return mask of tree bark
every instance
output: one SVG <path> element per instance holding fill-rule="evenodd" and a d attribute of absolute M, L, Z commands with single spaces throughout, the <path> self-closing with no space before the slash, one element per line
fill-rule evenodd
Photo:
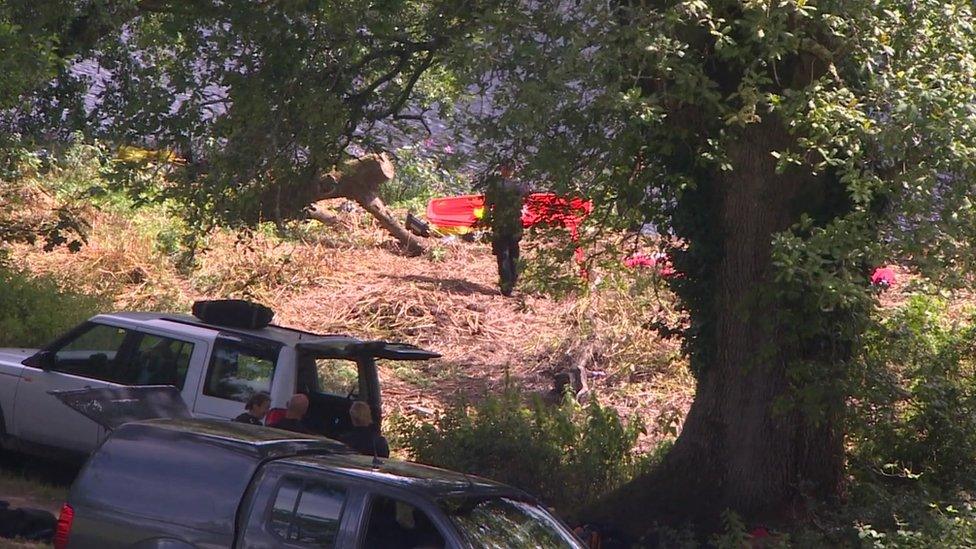
<path fill-rule="evenodd" d="M 709 188 L 716 212 L 710 219 L 720 244 L 721 258 L 704 265 L 709 268 L 711 316 L 708 363 L 700 370 L 695 398 L 677 441 L 661 465 L 649 474 L 635 480 L 583 514 L 586 518 L 618 527 L 636 536 L 645 532 L 653 520 L 680 523 L 691 521 L 711 527 L 724 509 L 732 509 L 752 519 L 771 520 L 802 511 L 799 506 L 804 494 L 826 497 L 837 494 L 842 485 L 843 439 L 839 424 L 843 403 L 840 395 L 832 400 L 823 415 L 812 419 L 797 408 L 776 409 L 791 392 L 788 364 L 804 353 L 782 327 L 769 322 L 772 310 L 796 305 L 763 293 L 771 279 L 772 236 L 797 222 L 811 188 L 823 188 L 826 181 L 799 173 L 777 175 L 772 151 L 785 149 L 792 137 L 772 114 L 765 121 L 744 128 L 727 150 L 735 171 L 718 173 Z M 699 202 L 678 207 L 702 207 Z"/>
<path fill-rule="evenodd" d="M 317 184 L 323 194 L 322 198 L 331 198 L 344 197 L 354 200 L 377 219 L 381 226 L 392 234 L 400 243 L 409 255 L 421 255 L 426 248 L 416 236 L 408 232 L 395 218 L 379 197 L 379 187 L 393 178 L 395 174 L 395 168 L 389 156 L 384 153 L 367 155 L 347 161 L 320 179 Z"/>
<path fill-rule="evenodd" d="M 318 221 L 323 224 L 333 227 L 341 225 L 341 221 L 339 217 L 330 214 L 319 208 L 318 204 L 313 204 L 308 207 L 308 218 Z"/>
<path fill-rule="evenodd" d="M 349 159 L 327 173 L 316 173 L 307 181 L 295 186 L 287 193 L 282 193 L 281 188 L 272 188 L 262 197 L 260 209 L 265 217 L 274 217 L 277 212 L 296 212 L 305 210 L 311 218 L 331 225 L 335 219 L 316 208 L 314 203 L 325 199 L 347 198 L 356 202 L 377 219 L 381 226 L 392 234 L 409 255 L 420 255 L 426 250 L 423 242 L 404 228 L 395 218 L 379 197 L 380 187 L 395 176 L 395 167 L 388 155 L 384 154 L 368 154 L 361 157 Z"/>
<path fill-rule="evenodd" d="M 414 235 L 405 229 L 402 225 L 397 222 L 390 211 L 378 196 L 363 196 L 363 200 L 359 201 L 363 208 L 375 217 L 382 227 L 392 234 L 401 244 L 410 255 L 419 255 L 423 253 L 425 249 L 419 238 Z"/>

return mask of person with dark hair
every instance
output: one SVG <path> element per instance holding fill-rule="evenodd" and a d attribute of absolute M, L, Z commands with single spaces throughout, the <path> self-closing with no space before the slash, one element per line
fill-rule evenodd
<path fill-rule="evenodd" d="M 254 393 L 248 400 L 245 405 L 245 412 L 236 417 L 233 421 L 243 423 L 254 425 L 262 425 L 262 422 L 269 410 L 271 405 L 271 397 L 266 393 Z"/>
<path fill-rule="evenodd" d="M 350 408 L 350 416 L 353 427 L 350 431 L 339 437 L 341 441 L 361 454 L 384 458 L 388 458 L 390 453 L 389 444 L 385 437 L 380 434 L 373 423 L 372 413 L 368 404 L 362 401 L 354 401 Z"/>
<path fill-rule="evenodd" d="M 528 194 L 526 187 L 514 179 L 515 167 L 510 163 L 503 163 L 498 170 L 490 174 L 485 181 L 485 220 L 491 230 L 492 251 L 496 258 L 499 275 L 499 284 L 502 295 L 510 296 L 517 281 L 519 270 L 520 243 L 523 234 L 522 217 L 523 200 Z"/>

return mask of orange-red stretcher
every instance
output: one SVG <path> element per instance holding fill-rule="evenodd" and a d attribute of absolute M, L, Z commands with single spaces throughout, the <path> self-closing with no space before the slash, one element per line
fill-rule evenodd
<path fill-rule="evenodd" d="M 527 228 L 541 224 L 564 227 L 570 231 L 573 238 L 577 238 L 579 226 L 592 210 L 592 202 L 578 198 L 561 197 L 553 193 L 533 193 L 526 197 L 523 204 L 521 219 L 523 226 Z M 429 202 L 426 213 L 427 220 L 441 233 L 450 234 L 463 234 L 474 230 L 484 215 L 484 195 L 464 195 L 451 197 L 434 198 Z"/>

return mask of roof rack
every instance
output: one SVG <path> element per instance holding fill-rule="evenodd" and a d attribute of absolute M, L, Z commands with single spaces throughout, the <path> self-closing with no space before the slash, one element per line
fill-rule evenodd
<path fill-rule="evenodd" d="M 191 317 L 186 317 L 160 316 L 158 319 L 190 326 L 208 328 L 253 337 L 260 337 L 250 332 L 257 332 L 269 328 L 289 332 L 297 335 L 299 341 L 305 338 L 352 337 L 346 334 L 321 334 L 291 327 L 274 324 L 269 324 L 263 328 L 250 329 L 227 326 L 205 322 Z"/>

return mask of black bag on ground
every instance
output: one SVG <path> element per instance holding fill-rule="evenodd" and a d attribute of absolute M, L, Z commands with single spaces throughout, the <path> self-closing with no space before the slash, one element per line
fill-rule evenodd
<path fill-rule="evenodd" d="M 406 228 L 412 233 L 421 237 L 429 237 L 430 235 L 429 224 L 423 221 L 411 213 L 408 212 L 406 219 Z"/>
<path fill-rule="evenodd" d="M 223 300 L 208 300 L 195 302 L 192 307 L 192 314 L 199 319 L 207 323 L 231 327 L 250 329 L 262 328 L 270 324 L 274 316 L 274 312 L 266 306 L 244 300 L 231 299 Z"/>

